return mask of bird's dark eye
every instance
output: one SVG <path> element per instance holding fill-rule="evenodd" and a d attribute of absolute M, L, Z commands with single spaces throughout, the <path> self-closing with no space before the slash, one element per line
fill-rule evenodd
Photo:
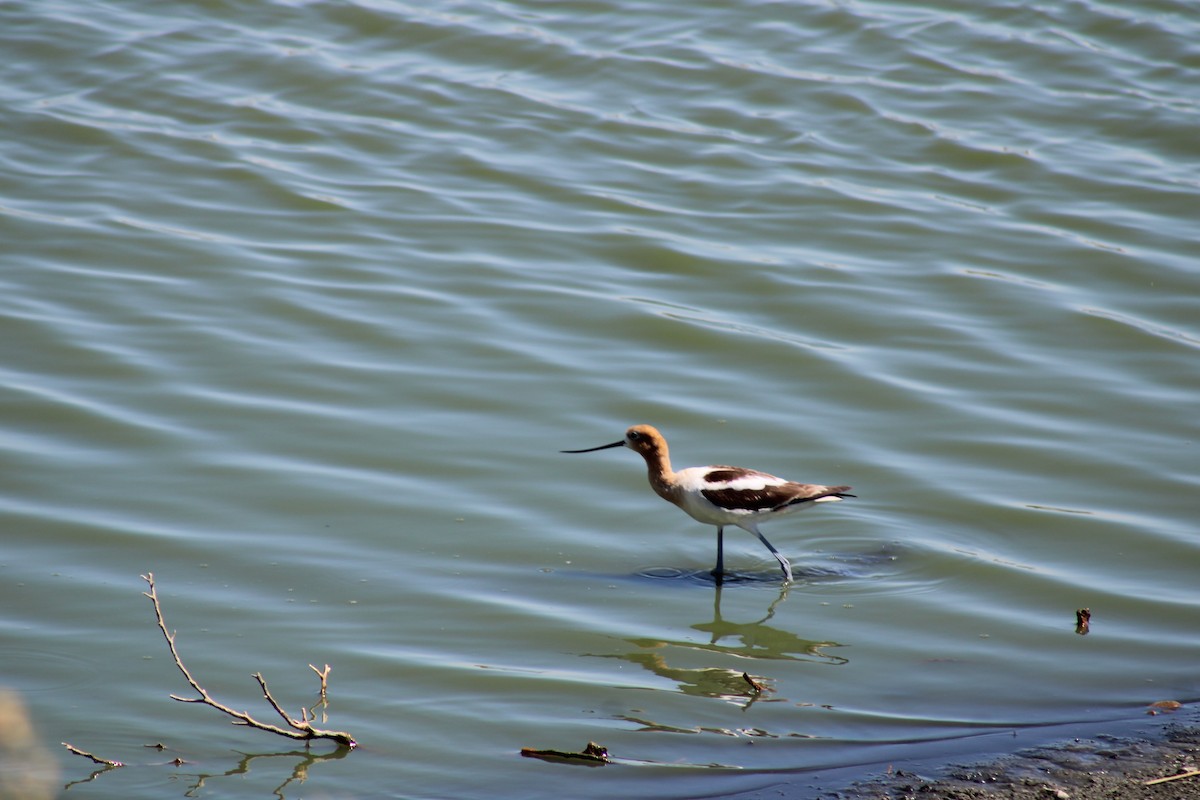
<path fill-rule="evenodd" d="M 636 431 L 632 431 L 628 433 L 628 438 L 632 441 L 636 441 L 642 438 L 640 433 Z"/>

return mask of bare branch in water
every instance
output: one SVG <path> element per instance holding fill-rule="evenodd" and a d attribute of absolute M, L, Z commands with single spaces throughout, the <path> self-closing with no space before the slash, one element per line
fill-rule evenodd
<path fill-rule="evenodd" d="M 186 680 L 199 697 L 189 698 L 170 695 L 176 701 L 190 703 L 200 703 L 211 707 L 233 718 L 233 723 L 277 734 L 291 739 L 308 741 L 316 739 L 330 740 L 349 748 L 357 747 L 355 740 L 346 732 L 319 729 L 314 727 L 304 711 L 300 720 L 290 717 L 270 694 L 265 681 L 259 672 L 253 675 L 263 692 L 264 697 L 286 724 L 287 728 L 260 722 L 245 712 L 235 710 L 213 698 L 196 680 L 184 664 L 177 650 L 175 640 L 176 634 L 169 631 L 165 623 L 156 590 L 153 573 L 141 576 L 151 588 L 143 594 L 151 600 L 159 628 L 167 642 L 175 664 Z M 326 690 L 326 679 L 330 668 L 326 666 L 325 673 L 317 672 L 321 679 L 321 689 L 323 698 Z"/>

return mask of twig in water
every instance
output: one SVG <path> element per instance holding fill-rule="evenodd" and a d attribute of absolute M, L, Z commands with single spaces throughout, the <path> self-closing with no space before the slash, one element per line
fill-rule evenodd
<path fill-rule="evenodd" d="M 327 680 L 331 669 L 330 665 L 325 664 L 323 670 L 318 670 L 314 665 L 310 664 L 309 667 L 316 673 L 320 680 L 320 697 L 323 702 L 327 699 Z"/>
<path fill-rule="evenodd" d="M 175 635 L 166 628 L 152 572 L 142 576 L 151 589 L 143 594 L 152 602 L 158 625 L 167 642 L 176 666 L 199 697 L 189 698 L 170 695 L 176 701 L 188 703 L 200 703 L 211 707 L 233 718 L 235 724 L 266 731 L 297 740 L 327 739 L 349 748 L 356 748 L 356 742 L 347 732 L 323 730 L 314 727 L 309 720 L 306 712 L 302 712 L 302 719 L 292 719 L 274 699 L 268 690 L 265 680 L 259 672 L 252 675 L 259 684 L 267 701 L 287 724 L 287 729 L 261 722 L 244 712 L 237 711 L 215 700 L 194 678 L 181 660 L 175 645 Z M 321 685 L 324 692 L 324 677 Z"/>
<path fill-rule="evenodd" d="M 89 759 L 95 763 L 114 768 L 126 766 L 121 762 L 102 758 L 88 752 L 75 747 L 68 743 L 62 741 L 62 744 L 69 752 Z"/>

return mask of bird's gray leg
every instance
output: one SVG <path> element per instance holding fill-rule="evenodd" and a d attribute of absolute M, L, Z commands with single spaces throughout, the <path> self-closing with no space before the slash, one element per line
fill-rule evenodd
<path fill-rule="evenodd" d="M 718 584 L 722 582 L 724 573 L 723 566 L 723 526 L 718 526 L 717 537 L 717 559 L 715 567 L 711 572 Z"/>
<path fill-rule="evenodd" d="M 786 582 L 791 582 L 793 578 L 791 567 L 788 559 L 778 552 L 765 537 L 762 533 L 757 530 L 751 530 L 779 562 L 782 568 Z"/>

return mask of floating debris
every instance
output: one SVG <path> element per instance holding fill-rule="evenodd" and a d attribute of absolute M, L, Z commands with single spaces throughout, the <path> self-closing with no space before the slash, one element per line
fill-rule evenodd
<path fill-rule="evenodd" d="M 570 763 L 577 763 L 589 766 L 601 766 L 610 763 L 607 748 L 590 741 L 581 752 L 569 752 L 553 750 L 539 750 L 531 748 L 522 748 L 520 752 L 523 757 L 537 758 L 549 761 L 560 761 Z"/>
<path fill-rule="evenodd" d="M 1175 711 L 1182 707 L 1182 703 L 1172 700 L 1161 700 L 1149 704 L 1147 714 L 1152 715 L 1156 715 L 1160 713 L 1170 713 Z"/>
<path fill-rule="evenodd" d="M 1075 632 L 1080 635 L 1085 635 L 1089 633 L 1090 620 L 1091 616 L 1090 608 L 1081 608 L 1076 611 L 1076 627 Z"/>

